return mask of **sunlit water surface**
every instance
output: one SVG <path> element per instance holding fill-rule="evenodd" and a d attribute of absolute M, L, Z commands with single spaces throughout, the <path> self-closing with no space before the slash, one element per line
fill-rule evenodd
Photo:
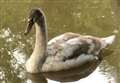
<path fill-rule="evenodd" d="M 13 0 L 0 0 L 0 83 L 47 83 L 47 81 L 44 76 L 40 75 L 35 76 L 27 75 L 24 68 L 24 64 L 29 57 L 32 52 L 33 46 L 34 48 L 35 36 L 35 32 L 34 28 L 28 37 L 27 35 L 27 37 L 23 35 L 26 25 L 26 19 L 30 9 L 35 8 L 41 8 L 44 12 L 46 16 L 48 35 L 49 39 L 57 35 L 70 31 L 77 33 L 84 34 L 88 34 L 98 36 L 107 36 L 112 34 L 116 34 L 116 39 L 113 45 L 108 48 L 108 49 L 113 51 L 110 55 L 104 54 L 106 56 L 102 62 L 98 67 L 92 74 L 87 77 L 76 82 L 79 83 L 119 83 L 120 81 L 120 62 L 119 64 L 120 56 L 120 40 L 119 29 L 120 25 L 119 18 L 119 12 L 116 12 L 118 11 L 120 2 L 116 0 L 51 0 L 53 1 L 47 0 L 42 0 L 38 1 L 26 0 L 19 1 Z M 49 83 L 59 83 L 52 80 L 48 80 Z"/>

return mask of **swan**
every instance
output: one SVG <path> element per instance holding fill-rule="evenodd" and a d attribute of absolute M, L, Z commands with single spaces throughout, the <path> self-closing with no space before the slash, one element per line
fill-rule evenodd
<path fill-rule="evenodd" d="M 36 33 L 36 37 L 35 46 L 31 55 L 29 59 L 26 61 L 25 66 L 27 72 L 33 74 L 37 74 L 42 72 L 45 76 L 46 77 L 51 79 L 54 80 L 62 82 L 67 82 L 76 81 L 82 78 L 87 76 L 93 72 L 100 63 L 102 61 L 102 57 L 100 54 L 102 50 L 103 49 L 112 44 L 115 38 L 115 35 L 113 35 L 106 37 L 96 37 L 88 35 L 81 35 L 76 33 L 68 32 L 67 32 L 52 39 L 48 42 L 47 39 L 47 34 L 46 30 L 45 17 L 43 11 L 40 9 L 32 9 L 29 14 L 28 19 L 28 24 L 26 29 L 25 30 L 25 35 L 27 35 L 31 30 L 33 25 L 35 25 Z"/>

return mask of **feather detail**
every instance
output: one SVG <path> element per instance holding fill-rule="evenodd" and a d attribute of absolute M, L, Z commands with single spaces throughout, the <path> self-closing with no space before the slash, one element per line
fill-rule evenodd
<path fill-rule="evenodd" d="M 114 35 L 109 36 L 104 38 L 101 38 L 102 42 L 101 40 L 102 46 L 102 48 L 104 48 L 108 45 L 111 45 L 114 41 L 116 36 Z"/>

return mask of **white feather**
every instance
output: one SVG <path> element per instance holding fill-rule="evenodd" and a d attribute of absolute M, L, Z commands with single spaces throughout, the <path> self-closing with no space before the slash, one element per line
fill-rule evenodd
<path fill-rule="evenodd" d="M 114 41 L 116 36 L 114 35 L 109 36 L 104 38 L 102 38 L 102 48 L 104 48 L 108 45 L 111 45 Z"/>
<path fill-rule="evenodd" d="M 116 36 L 114 35 L 104 38 L 101 39 L 106 42 L 108 44 L 112 44 Z"/>

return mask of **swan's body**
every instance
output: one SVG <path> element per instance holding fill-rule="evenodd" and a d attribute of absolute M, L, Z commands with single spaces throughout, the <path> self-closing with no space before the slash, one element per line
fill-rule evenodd
<path fill-rule="evenodd" d="M 47 43 L 46 30 L 44 18 L 43 14 L 37 9 L 34 10 L 33 9 L 30 15 L 29 23 L 28 27 L 26 31 L 26 35 L 30 30 L 33 24 L 35 23 L 36 31 L 36 40 L 35 47 L 32 54 L 26 63 L 26 68 L 27 72 L 32 73 L 36 73 L 43 72 L 44 75 L 54 80 L 61 81 L 75 81 L 87 76 L 94 71 L 99 63 L 101 62 L 102 58 L 99 54 L 102 51 L 100 50 L 104 48 L 108 45 L 112 43 L 115 37 L 114 35 L 105 38 L 101 38 L 90 36 L 83 36 L 79 34 L 68 32 L 54 38 Z"/>

